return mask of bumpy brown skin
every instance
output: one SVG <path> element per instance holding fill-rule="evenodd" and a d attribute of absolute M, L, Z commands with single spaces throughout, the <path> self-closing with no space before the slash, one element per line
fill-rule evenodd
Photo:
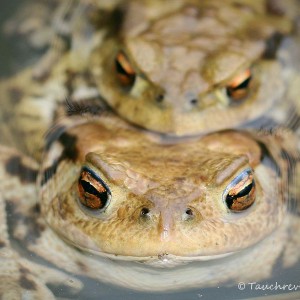
<path fill-rule="evenodd" d="M 119 31 L 101 40 L 99 47 L 94 50 L 90 65 L 101 93 L 109 104 L 126 120 L 148 129 L 177 136 L 200 134 L 238 126 L 255 119 L 269 111 L 282 97 L 286 89 L 286 79 L 283 74 L 283 66 L 273 58 L 264 59 L 263 54 L 266 49 L 266 41 L 276 34 L 286 34 L 291 30 L 292 22 L 284 15 L 290 4 L 287 2 L 281 14 L 270 8 L 272 1 L 223 1 L 221 6 L 219 1 L 174 1 L 170 3 L 166 1 L 139 1 L 131 0 L 122 7 L 122 24 L 118 18 Z M 252 82 L 246 97 L 240 101 L 232 100 L 226 93 L 226 87 L 233 78 L 249 67 L 252 69 Z M 116 75 L 115 59 L 119 51 L 124 51 L 137 75 L 133 85 L 125 88 L 120 83 Z"/>
<path fill-rule="evenodd" d="M 60 143 L 55 144 L 47 155 L 43 170 L 51 170 L 51 158 L 59 158 L 60 164 L 56 171 L 42 188 L 41 195 L 42 210 L 49 225 L 68 241 L 81 248 L 100 254 L 130 256 L 138 260 L 144 260 L 152 256 L 157 257 L 166 254 L 186 257 L 187 260 L 218 254 L 224 254 L 249 247 L 268 235 L 280 224 L 284 210 L 284 194 L 273 170 L 261 163 L 261 150 L 257 143 L 249 136 L 236 132 L 215 133 L 200 139 L 193 140 L 157 141 L 156 137 L 123 125 L 113 124 L 121 122 L 112 116 L 108 116 L 95 123 L 84 124 L 70 129 L 67 133 L 75 144 L 62 147 Z M 104 212 L 84 210 L 79 201 L 78 182 L 81 166 L 88 166 L 104 181 L 111 192 L 111 200 Z M 243 212 L 237 213 L 230 212 L 225 203 L 226 188 L 237 175 L 249 168 L 253 169 L 256 182 L 256 198 L 254 204 Z M 76 157 L 66 158 L 65 153 L 71 152 L 66 149 L 77 149 Z M 143 208 L 150 210 L 143 216 Z"/>
<path fill-rule="evenodd" d="M 253 139 L 247 134 L 228 132 L 211 135 L 200 141 L 181 140 L 182 144 L 162 146 L 160 141 L 152 135 L 147 137 L 110 116 L 106 116 L 98 122 L 82 125 L 69 130 L 53 143 L 44 161 L 42 177 L 45 182 L 42 188 L 43 201 L 39 205 L 35 193 L 34 176 L 37 163 L 17 151 L 6 147 L 0 147 L 0 228 L 1 232 L 0 243 L 1 274 L 4 274 L 0 288 L 1 295 L 18 297 L 29 294 L 34 299 L 54 299 L 45 283 L 68 285 L 76 291 L 81 287 L 80 283 L 66 274 L 32 262 L 9 241 L 16 241 L 25 250 L 33 252 L 63 270 L 121 286 L 150 291 L 163 291 L 213 286 L 228 282 L 261 280 L 270 276 L 278 258 L 285 268 L 295 264 L 299 258 L 299 218 L 289 213 L 284 213 L 282 222 L 280 210 L 283 205 L 278 194 L 267 204 L 265 194 L 284 181 L 286 169 L 280 158 L 281 147 L 274 147 L 274 136 L 264 137 L 281 170 L 280 176 L 260 163 L 261 150 Z M 182 232 L 192 234 L 182 252 L 195 244 L 197 236 L 192 235 L 206 218 L 222 216 L 229 226 L 236 224 L 235 232 L 240 231 L 241 236 L 233 236 L 227 231 L 228 237 L 236 246 L 239 239 L 249 234 L 265 236 L 262 241 L 225 259 L 213 259 L 209 263 L 198 262 L 175 268 L 156 269 L 140 264 L 118 263 L 85 253 L 69 246 L 46 225 L 44 217 L 48 214 L 47 219 L 61 236 L 68 232 L 64 237 L 77 246 L 90 250 L 95 248 L 99 233 L 102 239 L 109 238 L 108 233 L 112 233 L 113 243 L 107 245 L 117 251 L 119 246 L 113 234 L 114 229 L 120 238 L 127 239 L 127 252 L 137 255 L 137 249 L 129 250 L 128 245 L 142 247 L 142 251 L 149 251 L 159 243 L 164 246 L 158 250 L 165 250 L 179 239 L 183 239 Z M 247 162 L 254 168 L 259 198 L 248 213 L 242 213 L 235 220 L 228 218 L 229 214 L 223 205 L 219 192 L 233 176 L 234 170 L 240 172 L 238 164 L 219 172 L 213 167 L 205 172 L 200 163 L 191 154 L 200 159 L 205 152 L 212 155 L 208 156 L 211 166 L 221 165 L 225 166 L 240 159 L 239 163 Z M 88 165 L 96 172 L 105 180 L 112 192 L 111 206 L 105 211 L 107 224 L 104 217 L 87 214 L 79 208 L 77 190 L 74 186 L 82 164 L 88 151 L 94 152 L 87 155 Z M 157 264 L 162 267 L 176 265 L 195 257 L 182 257 L 160 252 L 159 256 L 144 258 L 148 263 Z M 176 156 L 165 157 L 165 151 L 146 153 L 143 158 L 151 158 L 145 171 L 146 162 L 140 156 L 140 152 L 134 155 L 137 149 L 144 149 L 147 145 L 149 150 L 174 149 Z M 147 205 L 152 215 L 148 223 L 136 214 L 129 214 L 135 209 L 140 212 L 140 204 Z M 219 230 L 227 228 L 217 221 L 209 239 L 218 241 Z M 204 191 L 206 186 L 206 192 L 213 192 L 201 203 L 193 200 L 199 190 Z M 184 209 L 192 200 L 193 204 L 192 210 L 196 218 L 189 221 Z M 138 260 L 142 258 L 111 255 L 114 259 L 129 260 Z M 151 248 L 146 250 L 142 240 L 153 233 L 152 239 L 147 240 Z M 213 181 L 217 179 L 221 184 L 206 185 L 205 180 Z M 161 235 L 164 231 L 161 225 L 171 224 L 175 225 L 165 229 L 166 235 Z M 55 158 L 61 158 L 58 168 L 47 168 L 55 166 Z M 247 242 L 240 240 L 239 247 L 247 247 Z M 157 221 L 158 213 L 162 215 L 160 225 Z M 293 139 L 280 140 L 285 145 Z M 187 169 L 178 168 L 190 162 Z M 178 175 L 177 179 L 170 174 L 170 170 Z M 205 207 L 205 203 L 211 203 L 213 208 Z M 93 234 L 90 230 L 91 224 L 95 226 Z M 211 244 L 216 252 L 219 246 Z M 6 222 L 12 226 L 8 232 Z M 178 185 L 171 189 L 171 182 Z M 134 229 L 142 230 L 135 235 Z M 100 228 L 108 231 L 104 235 Z M 180 195 L 183 201 L 176 201 Z M 171 144 L 175 141 L 163 140 Z M 191 192 L 190 188 L 195 188 L 195 193 Z M 39 206 L 45 215 L 40 214 Z M 177 155 L 183 162 L 176 160 Z M 270 209 L 262 212 L 263 207 Z M 253 221 L 245 224 L 246 219 Z M 236 143 L 236 139 L 245 144 Z M 126 158 L 121 164 L 120 158 Z M 185 152 L 192 156 L 184 156 Z M 135 190 L 138 186 L 140 194 Z M 58 224 L 65 227 L 57 228 Z M 210 259 L 217 257 L 205 256 Z M 115 229 L 109 226 L 115 224 Z"/>

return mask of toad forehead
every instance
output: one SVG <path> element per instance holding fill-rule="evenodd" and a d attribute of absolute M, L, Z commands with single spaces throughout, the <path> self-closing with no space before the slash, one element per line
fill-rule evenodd
<path fill-rule="evenodd" d="M 205 151 L 200 153 L 196 151 L 175 151 L 172 147 L 168 147 L 169 151 L 164 151 L 164 149 L 151 149 L 151 147 L 142 154 L 138 151 L 122 152 L 115 153 L 112 151 L 104 155 L 100 153 L 90 153 L 87 160 L 102 171 L 109 181 L 123 184 L 132 190 L 137 194 L 143 194 L 149 190 L 156 189 L 173 189 L 187 191 L 191 191 L 195 189 L 200 189 L 207 186 L 219 185 L 231 175 L 235 173 L 239 168 L 247 162 L 247 158 L 243 156 L 238 156 L 229 154 L 224 157 L 224 154 L 214 153 L 210 155 Z"/>

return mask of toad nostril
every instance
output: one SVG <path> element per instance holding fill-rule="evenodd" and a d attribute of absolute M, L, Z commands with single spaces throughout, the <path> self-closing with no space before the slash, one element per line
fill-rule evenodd
<path fill-rule="evenodd" d="M 185 221 L 190 221 L 194 219 L 195 217 L 195 213 L 193 209 L 191 208 L 187 208 L 182 216 L 182 220 Z"/>
<path fill-rule="evenodd" d="M 187 208 L 189 209 L 186 209 L 185 213 L 189 216 L 193 216 L 194 214 L 192 210 L 193 209 Z"/>
<path fill-rule="evenodd" d="M 140 215 L 143 217 L 148 216 L 150 212 L 151 211 L 147 208 L 145 207 L 141 209 Z"/>
<path fill-rule="evenodd" d="M 162 94 L 160 94 L 156 96 L 156 101 L 159 103 L 163 102 L 164 98 L 164 95 Z"/>
<path fill-rule="evenodd" d="M 194 98 L 190 100 L 190 104 L 192 105 L 196 105 L 198 103 L 198 99 Z"/>

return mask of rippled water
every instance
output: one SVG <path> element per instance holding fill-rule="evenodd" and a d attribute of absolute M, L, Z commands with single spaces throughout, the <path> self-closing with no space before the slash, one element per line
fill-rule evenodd
<path fill-rule="evenodd" d="M 80 294 L 75 296 L 69 294 L 67 289 L 53 287 L 53 290 L 58 298 L 87 299 L 141 299 L 145 300 L 150 299 L 203 299 L 207 300 L 214 299 L 222 299 L 226 300 L 233 299 L 243 299 L 261 297 L 267 295 L 274 295 L 282 291 L 261 290 L 257 290 L 252 286 L 246 283 L 246 288 L 242 291 L 238 286 L 230 287 L 219 286 L 212 288 L 194 288 L 188 291 L 167 293 L 153 293 L 139 292 L 97 282 L 89 279 L 79 277 L 85 283 L 85 287 Z M 31 49 L 24 45 L 12 40 L 8 39 L 2 34 L 0 36 L 0 76 L 5 77 L 14 72 L 23 65 L 24 58 L 31 55 Z M 261 284 L 290 284 L 300 285 L 300 263 L 291 269 L 283 270 L 278 266 L 274 277 L 263 282 Z M 0 15 L 1 23 L 12 13 L 21 0 L 15 0 L 13 1 L 7 1 L 1 5 Z M 300 286 L 298 287 L 299 294 L 287 295 L 285 299 L 296 299 L 300 299 Z M 274 296 L 269 299 L 280 299 L 284 299 L 282 296 L 274 298 Z M 26 59 L 27 63 L 30 63 L 30 60 Z"/>

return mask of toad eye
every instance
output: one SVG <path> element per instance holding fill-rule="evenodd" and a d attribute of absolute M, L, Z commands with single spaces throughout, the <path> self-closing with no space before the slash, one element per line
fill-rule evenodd
<path fill-rule="evenodd" d="M 227 95 L 232 99 L 230 100 L 238 101 L 243 99 L 247 96 L 249 92 L 249 88 L 252 77 L 251 70 L 247 69 L 234 78 L 226 87 L 226 89 Z"/>
<path fill-rule="evenodd" d="M 116 74 L 118 79 L 120 83 L 123 87 L 132 87 L 135 81 L 136 75 L 136 73 L 125 54 L 121 51 L 117 54 L 117 55 L 115 59 L 115 64 Z"/>
<path fill-rule="evenodd" d="M 102 180 L 91 170 L 85 167 L 81 171 L 78 181 L 79 200 L 82 205 L 92 210 L 99 210 L 101 211 L 105 209 L 109 203 L 111 194 L 108 188 Z"/>
<path fill-rule="evenodd" d="M 228 208 L 233 212 L 239 212 L 244 210 L 250 207 L 254 203 L 255 199 L 255 182 L 253 177 L 253 173 L 251 169 L 247 169 L 235 178 L 233 180 L 227 187 L 224 194 L 225 198 L 224 200 Z"/>

